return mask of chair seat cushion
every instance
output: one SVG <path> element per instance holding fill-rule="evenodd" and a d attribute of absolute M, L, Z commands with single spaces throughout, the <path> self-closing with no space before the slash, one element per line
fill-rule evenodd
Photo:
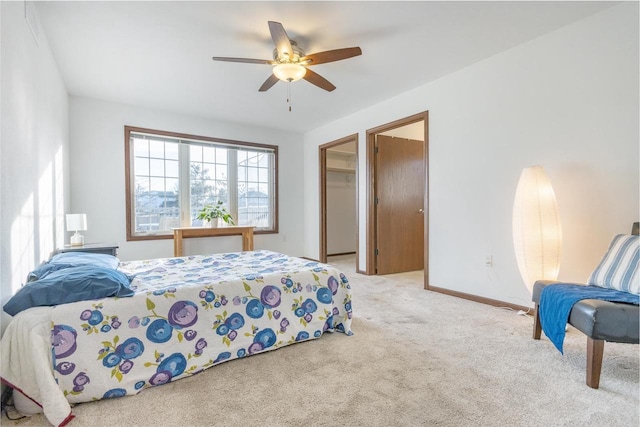
<path fill-rule="evenodd" d="M 619 303 L 597 300 L 592 300 L 586 299 L 575 304 L 570 314 L 569 323 L 577 329 L 594 339 L 602 340 L 621 343 L 640 343 L 639 334 L 639 307 L 633 304 Z"/>
<path fill-rule="evenodd" d="M 593 339 L 624 343 L 640 343 L 639 334 L 639 326 L 640 310 L 637 305 L 589 299 L 585 299 L 574 304 L 569 317 L 569 323 L 574 327 Z M 538 305 L 542 289 L 550 284 L 565 283 L 553 281 L 537 281 L 534 285 L 532 300 Z"/>

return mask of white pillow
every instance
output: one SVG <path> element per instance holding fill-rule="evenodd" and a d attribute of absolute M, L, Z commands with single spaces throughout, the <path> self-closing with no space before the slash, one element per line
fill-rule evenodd
<path fill-rule="evenodd" d="M 606 288 L 610 288 L 635 294 L 640 294 L 640 278 L 639 271 L 640 249 L 640 236 L 634 235 L 617 235 L 613 239 L 603 259 L 588 279 L 588 284 Z"/>

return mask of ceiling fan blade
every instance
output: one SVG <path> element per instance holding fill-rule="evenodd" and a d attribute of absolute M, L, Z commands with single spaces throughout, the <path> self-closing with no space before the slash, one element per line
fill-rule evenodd
<path fill-rule="evenodd" d="M 293 58 L 293 54 L 294 55 L 290 40 L 282 24 L 278 22 L 268 21 L 269 29 L 278 53 L 278 56 L 287 54 L 289 58 Z"/>
<path fill-rule="evenodd" d="M 216 61 L 234 62 L 241 63 L 267 64 L 275 64 L 275 61 L 271 60 L 252 59 L 244 58 L 219 57 L 212 57 L 213 60 Z"/>
<path fill-rule="evenodd" d="M 300 59 L 300 63 L 301 62 L 311 61 L 305 65 L 309 66 L 341 60 L 346 59 L 363 54 L 360 47 L 351 47 L 349 48 L 345 48 L 326 51 L 307 55 Z"/>
<path fill-rule="evenodd" d="M 303 78 L 309 82 L 329 92 L 330 92 L 337 88 L 331 83 L 323 77 L 318 74 L 307 68 L 305 75 Z"/>
<path fill-rule="evenodd" d="M 268 90 L 269 89 L 279 81 L 278 77 L 277 77 L 273 74 L 271 74 L 271 75 L 263 84 L 259 89 L 260 93 Z"/>

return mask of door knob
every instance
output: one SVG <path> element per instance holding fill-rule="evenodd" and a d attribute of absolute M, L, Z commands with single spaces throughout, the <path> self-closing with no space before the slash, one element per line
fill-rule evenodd
<path fill-rule="evenodd" d="M 424 213 L 424 208 L 423 210 L 422 208 L 418 210 L 418 213 Z"/>

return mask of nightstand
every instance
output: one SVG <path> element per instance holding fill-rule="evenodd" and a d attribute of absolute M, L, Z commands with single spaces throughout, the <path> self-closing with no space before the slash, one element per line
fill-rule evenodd
<path fill-rule="evenodd" d="M 54 253 L 79 252 L 83 252 L 96 253 L 107 254 L 117 256 L 117 250 L 119 247 L 117 243 L 89 243 L 81 246 L 64 245 L 64 247 L 57 249 Z"/>

